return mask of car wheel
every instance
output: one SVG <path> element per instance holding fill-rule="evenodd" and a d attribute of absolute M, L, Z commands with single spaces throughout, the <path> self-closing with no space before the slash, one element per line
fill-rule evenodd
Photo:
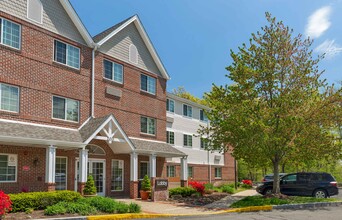
<path fill-rule="evenodd" d="M 265 195 L 269 195 L 273 193 L 273 192 L 272 188 L 267 188 L 265 189 L 263 194 Z"/>
<path fill-rule="evenodd" d="M 327 192 L 325 190 L 319 189 L 317 190 L 315 190 L 313 194 L 314 197 L 317 198 L 327 198 Z"/>

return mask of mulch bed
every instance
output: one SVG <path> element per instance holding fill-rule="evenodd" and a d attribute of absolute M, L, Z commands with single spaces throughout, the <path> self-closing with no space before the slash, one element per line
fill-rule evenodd
<path fill-rule="evenodd" d="M 31 212 L 33 213 L 27 214 L 24 212 L 10 213 L 6 215 L 5 220 L 16 220 L 33 219 L 52 218 L 72 217 L 76 217 L 80 215 L 76 214 L 70 214 L 60 215 L 48 216 L 44 215 L 44 211 L 42 210 L 39 210 L 35 211 Z"/>
<path fill-rule="evenodd" d="M 214 193 L 212 194 L 206 194 L 201 197 L 199 196 L 182 197 L 183 196 L 176 195 L 169 199 L 170 202 L 175 203 L 179 203 L 179 204 L 193 207 L 196 206 L 204 206 L 208 204 L 210 204 L 216 201 L 220 200 L 228 195 L 227 193 Z"/>

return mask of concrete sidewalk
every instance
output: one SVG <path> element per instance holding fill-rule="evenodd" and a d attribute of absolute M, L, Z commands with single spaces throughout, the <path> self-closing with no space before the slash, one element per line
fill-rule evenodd
<path fill-rule="evenodd" d="M 259 195 L 259 193 L 254 189 L 249 189 L 244 191 L 243 191 L 233 194 L 232 197 L 243 197 L 252 196 Z"/>

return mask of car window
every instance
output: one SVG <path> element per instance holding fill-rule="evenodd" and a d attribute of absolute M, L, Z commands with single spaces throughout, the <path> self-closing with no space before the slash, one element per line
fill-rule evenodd
<path fill-rule="evenodd" d="M 302 174 L 298 174 L 298 181 L 308 181 L 310 178 L 310 174 L 304 173 L 300 173 Z"/>
<path fill-rule="evenodd" d="M 311 180 L 316 181 L 322 181 L 323 179 L 323 175 L 318 173 L 314 173 L 316 174 L 312 174 L 311 179 Z"/>
<path fill-rule="evenodd" d="M 296 181 L 297 179 L 297 174 L 291 174 L 293 175 L 289 175 L 282 178 L 282 180 L 289 181 Z"/>

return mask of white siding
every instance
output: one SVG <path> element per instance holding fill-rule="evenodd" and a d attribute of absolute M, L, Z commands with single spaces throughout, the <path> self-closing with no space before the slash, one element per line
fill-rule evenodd
<path fill-rule="evenodd" d="M 114 36 L 109 40 L 102 45 L 99 50 L 100 51 L 108 55 L 123 61 L 139 67 L 140 68 L 156 74 L 161 76 L 161 74 L 151 55 L 139 33 L 134 23 L 133 22 Z M 136 64 L 130 62 L 129 57 L 129 48 L 131 44 L 135 45 L 138 51 L 138 63 Z"/>
<path fill-rule="evenodd" d="M 41 0 L 43 7 L 43 22 L 44 23 L 40 24 L 31 20 L 27 18 L 27 0 L 0 0 L 0 10 L 41 27 L 50 31 L 58 34 L 83 44 L 86 44 L 79 32 L 58 0 Z"/>

